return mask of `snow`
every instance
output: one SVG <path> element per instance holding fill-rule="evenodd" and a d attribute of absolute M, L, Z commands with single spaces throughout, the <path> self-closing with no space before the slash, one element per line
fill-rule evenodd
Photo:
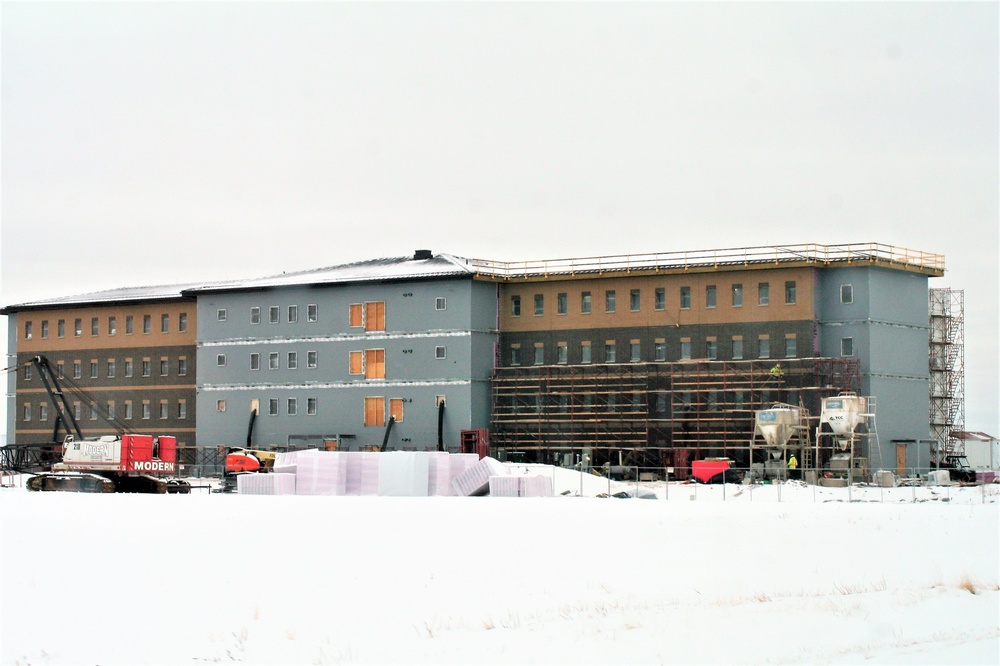
<path fill-rule="evenodd" d="M 193 664 L 234 661 L 251 664 L 892 664 L 1000 664 L 1000 487 L 817 488 L 796 482 L 765 486 L 703 486 L 678 483 L 616 484 L 560 470 L 552 482 L 568 494 L 551 497 L 430 497 L 229 495 L 196 490 L 189 495 L 94 495 L 26 492 L 22 487 L 0 489 L 0 664 Z M 637 492 L 641 488 L 656 499 L 619 499 L 588 496 L 602 490 Z"/>

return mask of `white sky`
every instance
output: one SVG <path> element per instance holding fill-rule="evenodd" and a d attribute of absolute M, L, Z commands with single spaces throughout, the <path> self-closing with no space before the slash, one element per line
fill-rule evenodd
<path fill-rule="evenodd" d="M 199 3 L 2 3 L 2 305 L 119 286 L 247 277 L 429 249 L 466 256 L 510 260 L 799 243 L 877 242 L 945 254 L 949 273 L 930 284 L 965 290 L 966 427 L 1000 436 L 998 409 L 998 218 L 998 59 L 998 3 L 975 3 Z"/>

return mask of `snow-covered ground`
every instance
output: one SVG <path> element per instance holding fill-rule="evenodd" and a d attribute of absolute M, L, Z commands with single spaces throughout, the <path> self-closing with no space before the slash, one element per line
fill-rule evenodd
<path fill-rule="evenodd" d="M 251 664 L 810 664 L 832 663 L 1000 664 L 1000 487 L 820 489 L 793 483 L 764 487 L 653 484 L 657 500 L 564 496 L 537 498 L 243 496 L 206 493 L 159 496 L 30 493 L 20 488 L 0 488 L 0 652 L 1 664 L 193 664 L 236 661 Z"/>

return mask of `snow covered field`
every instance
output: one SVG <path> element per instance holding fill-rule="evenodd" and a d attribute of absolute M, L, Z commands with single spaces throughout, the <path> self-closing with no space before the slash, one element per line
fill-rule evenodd
<path fill-rule="evenodd" d="M 0 488 L 0 662 L 6 664 L 195 664 L 232 661 L 253 664 L 808 664 L 831 663 L 1000 664 L 1000 487 L 819 489 L 792 483 L 778 487 L 656 485 L 657 500 L 580 497 L 525 498 L 248 496 L 212 494 L 154 496 L 29 493 L 20 488 Z"/>

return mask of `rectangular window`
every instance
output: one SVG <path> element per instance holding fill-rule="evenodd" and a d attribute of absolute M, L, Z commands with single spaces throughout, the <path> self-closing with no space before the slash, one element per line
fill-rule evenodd
<path fill-rule="evenodd" d="M 116 364 L 115 359 L 107 359 L 107 368 L 108 378 L 114 378 L 116 374 Z"/>
<path fill-rule="evenodd" d="M 581 364 L 590 364 L 592 361 L 592 354 L 591 343 L 588 341 L 581 341 Z"/>
<path fill-rule="evenodd" d="M 124 412 L 123 417 L 127 420 L 131 420 L 133 417 L 132 401 L 127 399 L 124 403 Z"/>
<path fill-rule="evenodd" d="M 169 359 L 165 358 L 161 358 L 160 363 L 160 376 L 167 376 L 169 373 Z"/>
<path fill-rule="evenodd" d="M 108 318 L 108 335 L 112 336 L 116 335 L 117 329 L 117 321 L 116 317 L 112 316 Z"/>
<path fill-rule="evenodd" d="M 76 318 L 74 321 L 74 334 L 76 338 L 82 336 L 82 319 Z"/>
<path fill-rule="evenodd" d="M 24 327 L 24 339 L 29 340 L 33 338 L 33 321 L 26 321 Z"/>
<path fill-rule="evenodd" d="M 845 304 L 849 304 L 853 303 L 853 286 L 849 284 L 845 285 L 841 285 L 840 290 L 840 297 L 841 303 Z"/>
<path fill-rule="evenodd" d="M 125 358 L 125 377 L 129 378 L 133 376 L 133 360 L 130 358 Z"/>
<path fill-rule="evenodd" d="M 289 323 L 297 323 L 298 319 L 298 309 L 297 305 L 289 305 L 287 309 L 287 317 Z"/>
<path fill-rule="evenodd" d="M 279 356 L 277 352 L 270 352 L 269 355 L 269 370 L 279 370 Z"/>
<path fill-rule="evenodd" d="M 95 359 L 90 362 L 90 378 L 98 378 L 98 363 Z"/>
<path fill-rule="evenodd" d="M 605 363 L 615 363 L 617 359 L 616 358 L 616 342 L 612 340 L 608 340 L 605 344 Z"/>
<path fill-rule="evenodd" d="M 403 413 L 404 401 L 400 398 L 391 398 L 389 401 L 389 407 L 390 417 L 392 417 L 395 422 L 403 422 Z"/>
<path fill-rule="evenodd" d="M 794 358 L 797 354 L 797 339 L 795 334 L 789 334 L 785 336 L 785 358 Z"/>
<path fill-rule="evenodd" d="M 222 321 L 226 321 L 227 319 L 227 313 L 226 309 L 218 309 L 217 312 L 217 320 L 221 322 Z"/>
<path fill-rule="evenodd" d="M 167 419 L 169 416 L 169 409 L 167 401 L 161 401 L 159 405 L 159 419 Z"/>
<path fill-rule="evenodd" d="M 718 355 L 717 341 L 716 338 L 708 338 L 706 341 L 706 356 L 709 360 L 713 360 L 717 359 Z"/>
<path fill-rule="evenodd" d="M 64 379 L 64 364 L 62 361 L 58 361 L 56 364 L 57 377 L 60 379 Z"/>
<path fill-rule="evenodd" d="M 318 321 L 318 304 L 308 304 L 307 307 L 307 322 L 314 322 Z"/>
<path fill-rule="evenodd" d="M 583 291 L 581 295 L 581 314 L 590 314 L 592 310 L 592 297 L 591 292 L 587 291 Z"/>
<path fill-rule="evenodd" d="M 534 348 L 534 365 L 544 365 L 545 358 L 545 354 L 544 343 L 535 343 Z"/>
<path fill-rule="evenodd" d="M 690 309 L 691 305 L 691 290 L 690 286 L 681 286 L 680 289 L 680 309 Z"/>
<path fill-rule="evenodd" d="M 48 320 L 41 320 L 41 339 L 47 339 L 48 337 L 49 329 Z"/>
<path fill-rule="evenodd" d="M 141 369 L 143 377 L 151 377 L 151 359 L 145 357 L 142 361 Z"/>
<path fill-rule="evenodd" d="M 715 285 L 707 285 L 706 288 L 706 308 L 715 308 L 717 305 L 717 289 Z"/>
<path fill-rule="evenodd" d="M 785 304 L 796 304 L 796 281 L 785 281 Z"/>
<path fill-rule="evenodd" d="M 169 333 L 169 314 L 161 314 L 161 333 Z"/>
<path fill-rule="evenodd" d="M 32 421 L 32 407 L 30 403 L 25 403 L 23 406 L 23 421 Z"/>
<path fill-rule="evenodd" d="M 132 335 L 134 332 L 134 315 L 126 315 L 125 324 L 125 331 L 126 335 Z"/>
<path fill-rule="evenodd" d="M 178 331 L 183 333 L 187 331 L 187 313 L 181 312 L 178 316 Z"/>
<path fill-rule="evenodd" d="M 385 331 L 386 327 L 385 320 L 385 301 L 378 302 L 365 302 L 365 330 L 369 332 L 376 331 Z"/>
<path fill-rule="evenodd" d="M 557 293 L 557 314 L 562 315 L 566 315 L 568 312 L 568 297 L 567 293 Z"/>
<path fill-rule="evenodd" d="M 316 368 L 318 364 L 318 351 L 307 351 L 307 368 Z"/>
<path fill-rule="evenodd" d="M 544 295 L 540 294 L 535 294 L 533 298 L 534 298 L 534 316 L 540 316 L 544 314 Z"/>
<path fill-rule="evenodd" d="M 250 370 L 260 370 L 260 354 L 256 352 L 251 352 L 250 357 Z"/>
<path fill-rule="evenodd" d="M 355 375 L 360 375 L 364 373 L 364 353 L 361 351 L 351 351 L 349 354 L 349 373 Z"/>
<path fill-rule="evenodd" d="M 91 336 L 99 336 L 99 317 L 93 317 L 91 321 Z"/>
<path fill-rule="evenodd" d="M 293 351 L 287 352 L 287 368 L 291 370 L 297 369 L 297 352 Z"/>
<path fill-rule="evenodd" d="M 278 399 L 274 398 L 268 399 L 268 414 L 271 416 L 277 416 L 279 412 L 279 408 Z"/>
<path fill-rule="evenodd" d="M 82 419 L 82 405 L 78 402 L 73 403 L 73 408 L 74 418 L 78 421 Z"/>
<path fill-rule="evenodd" d="M 654 342 L 654 361 L 666 361 L 666 344 L 664 339 L 656 339 Z"/>
<path fill-rule="evenodd" d="M 614 313 L 616 310 L 616 294 L 615 290 L 606 290 L 605 297 L 605 311 L 608 313 Z"/>
<path fill-rule="evenodd" d="M 384 397 L 366 397 L 364 405 L 365 410 L 364 417 L 364 426 L 378 426 L 380 427 L 385 425 L 384 402 Z"/>
<path fill-rule="evenodd" d="M 222 367 L 226 366 L 226 355 L 224 354 L 218 354 L 217 357 L 217 366 Z"/>
<path fill-rule="evenodd" d="M 269 323 L 276 324 L 280 322 L 280 306 L 269 306 Z"/>
<path fill-rule="evenodd" d="M 655 296 L 654 306 L 655 310 L 660 311 L 665 310 L 665 288 L 661 287 L 657 287 L 654 292 Z"/>
<path fill-rule="evenodd" d="M 521 366 L 521 352 L 520 345 L 516 344 L 511 346 L 510 353 L 510 365 L 515 366 Z"/>
<path fill-rule="evenodd" d="M 178 360 L 177 372 L 178 376 L 186 376 L 187 372 L 187 361 L 186 357 L 180 357 Z"/>
<path fill-rule="evenodd" d="M 641 302 L 641 289 L 630 289 L 630 311 L 639 311 Z"/>
<path fill-rule="evenodd" d="M 732 307 L 742 307 L 743 303 L 743 288 L 742 284 L 732 284 Z"/>
<path fill-rule="evenodd" d="M 349 305 L 349 327 L 360 327 L 364 326 L 364 305 L 361 303 L 354 303 Z"/>
<path fill-rule="evenodd" d="M 57 323 L 57 337 L 61 338 L 65 337 L 65 320 L 61 319 Z"/>
<path fill-rule="evenodd" d="M 142 403 L 142 412 L 141 419 L 147 420 L 151 418 L 151 406 L 149 400 L 144 400 Z"/>
<path fill-rule="evenodd" d="M 511 295 L 511 316 L 515 317 L 519 317 L 521 314 L 521 297 L 518 295 Z"/>
<path fill-rule="evenodd" d="M 744 355 L 743 344 L 743 340 L 741 336 L 734 336 L 732 340 L 732 358 L 738 360 L 743 359 Z"/>
<path fill-rule="evenodd" d="M 567 343 L 563 342 L 559 342 L 557 345 L 557 364 L 567 364 L 568 360 L 568 348 Z"/>
<path fill-rule="evenodd" d="M 255 306 L 250 308 L 250 324 L 255 325 L 260 324 L 260 307 Z"/>
<path fill-rule="evenodd" d="M 446 310 L 447 301 L 445 297 L 436 297 L 435 302 L 435 310 L 442 311 Z"/>
<path fill-rule="evenodd" d="M 179 400 L 177 406 L 178 419 L 187 419 L 187 404 L 185 400 Z"/>
<path fill-rule="evenodd" d="M 33 365 L 24 365 L 24 374 L 23 376 L 25 381 L 31 381 L 33 374 Z"/>
<path fill-rule="evenodd" d="M 82 365 L 81 361 L 77 360 L 74 362 L 73 377 L 76 379 L 80 379 L 82 376 Z"/>
<path fill-rule="evenodd" d="M 307 415 L 317 415 L 317 398 L 307 398 Z"/>
<path fill-rule="evenodd" d="M 769 282 L 762 282 L 758 284 L 758 304 L 762 306 L 769 305 Z"/>
<path fill-rule="evenodd" d="M 385 349 L 370 349 L 365 351 L 365 379 L 384 379 L 386 376 L 385 361 Z"/>
<path fill-rule="evenodd" d="M 288 398 L 286 402 L 286 409 L 287 415 L 292 416 L 297 415 L 297 398 Z"/>
<path fill-rule="evenodd" d="M 680 343 L 680 360 L 690 360 L 692 356 L 691 338 L 681 338 Z"/>
<path fill-rule="evenodd" d="M 446 358 L 446 346 L 435 346 L 435 359 L 441 360 Z"/>
<path fill-rule="evenodd" d="M 758 337 L 758 358 L 770 358 L 770 352 L 769 337 L 765 335 Z"/>
<path fill-rule="evenodd" d="M 846 357 L 853 356 L 853 337 L 845 337 L 841 339 L 841 356 Z"/>
<path fill-rule="evenodd" d="M 151 334 L 151 315 L 147 314 L 143 316 L 143 334 Z"/>
<path fill-rule="evenodd" d="M 632 340 L 630 343 L 630 362 L 639 362 L 641 359 L 641 346 L 640 341 L 636 340 Z"/>

